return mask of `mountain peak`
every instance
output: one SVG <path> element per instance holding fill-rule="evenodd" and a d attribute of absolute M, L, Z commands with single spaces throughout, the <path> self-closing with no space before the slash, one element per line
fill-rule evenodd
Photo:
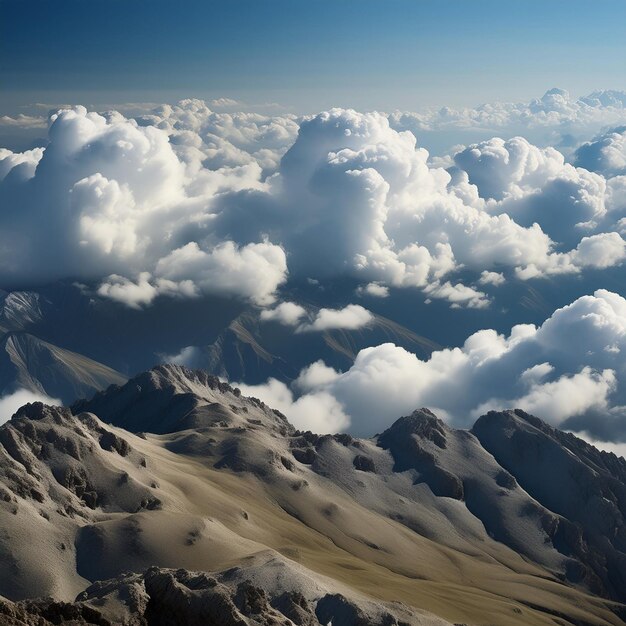
<path fill-rule="evenodd" d="M 600 450 L 587 442 L 571 433 L 563 431 L 550 425 L 536 416 L 527 413 L 521 409 L 511 409 L 503 411 L 490 411 L 478 419 L 474 425 L 471 432 L 484 441 L 490 440 L 490 433 L 505 432 L 512 438 L 517 431 L 517 438 L 521 437 L 522 431 L 529 436 L 539 437 L 540 435 L 553 441 L 555 445 L 563 448 L 584 461 L 600 473 L 607 472 L 626 482 L 626 460 L 610 452 Z"/>
<path fill-rule="evenodd" d="M 379 442 L 386 442 L 391 439 L 403 438 L 415 435 L 423 439 L 427 439 L 431 441 L 440 448 L 446 448 L 446 432 L 449 430 L 445 423 L 436 416 L 433 412 L 426 408 L 417 409 L 408 416 L 401 417 L 379 436 Z"/>
<path fill-rule="evenodd" d="M 120 383 L 126 380 L 125 376 L 102 364 L 80 354 L 60 348 L 26 332 L 17 330 L 7 332 L 0 337 L 0 370 L 3 374 L 3 385 L 0 385 L 0 392 L 6 392 L 18 387 L 60 398 L 65 401 L 92 393 L 113 383 Z"/>
<path fill-rule="evenodd" d="M 180 365 L 164 364 L 136 376 L 122 386 L 113 385 L 104 391 L 98 393 L 90 400 L 77 401 L 71 408 L 74 413 L 86 411 L 96 413 L 101 419 L 134 432 L 170 433 L 193 428 L 200 428 L 217 423 L 234 426 L 249 418 L 251 412 L 267 427 L 284 433 L 294 429 L 279 411 L 272 409 L 256 398 L 242 396 L 240 390 L 201 370 L 192 370 Z"/>

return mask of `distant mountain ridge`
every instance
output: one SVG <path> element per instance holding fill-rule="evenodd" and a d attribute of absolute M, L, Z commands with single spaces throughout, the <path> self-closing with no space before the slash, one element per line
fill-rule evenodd
<path fill-rule="evenodd" d="M 213 343 L 205 346 L 195 346 L 190 359 L 190 366 L 204 369 L 213 374 L 231 380 L 244 381 L 249 384 L 261 383 L 272 377 L 287 382 L 296 378 L 301 370 L 313 360 L 322 359 L 329 365 L 341 369 L 350 367 L 360 349 L 390 341 L 426 359 L 432 351 L 439 349 L 439 345 L 380 315 L 373 315 L 371 323 L 357 330 L 333 329 L 311 333 L 294 333 L 294 329 L 275 322 L 259 320 L 259 311 L 248 310 L 239 315 L 221 332 Z M 319 307 L 309 306 L 309 315 L 314 316 Z"/>
<path fill-rule="evenodd" d="M 42 340 L 28 331 L 44 321 L 48 310 L 53 305 L 38 292 L 0 292 L 0 396 L 21 389 L 56 398 L 68 403 L 79 397 L 87 396 L 112 384 L 120 384 L 128 380 L 124 375 L 92 359 Z"/>
<path fill-rule="evenodd" d="M 75 288 L 62 285 L 46 294 L 35 291 L 0 292 L 0 341 L 20 344 L 7 350 L 4 369 L 0 363 L 0 394 L 10 392 L 19 387 L 60 398 L 66 403 L 89 396 L 111 384 L 118 384 L 128 377 L 121 371 L 134 373 L 137 362 L 149 368 L 162 361 L 177 359 L 176 355 L 159 349 L 159 338 L 166 344 L 174 342 L 180 327 L 195 339 L 185 363 L 224 378 L 254 384 L 264 382 L 271 377 L 290 383 L 311 360 L 324 359 L 330 366 L 341 369 L 349 367 L 360 349 L 381 343 L 391 341 L 425 358 L 440 345 L 380 315 L 374 315 L 371 323 L 364 328 L 353 330 L 333 329 L 320 332 L 294 334 L 294 328 L 260 320 L 258 308 L 240 304 L 226 322 L 221 315 L 214 322 L 205 316 L 194 320 L 193 303 L 180 312 L 190 317 L 192 324 L 183 317 L 173 323 L 171 310 L 157 316 L 150 324 L 140 323 L 151 313 L 132 311 L 110 302 L 93 302 Z M 320 306 L 308 304 L 309 315 L 314 316 Z M 208 333 L 211 342 L 201 342 L 207 333 L 206 326 L 213 329 Z M 186 346 L 175 343 L 178 350 Z M 124 365 L 120 372 L 117 364 Z"/>
<path fill-rule="evenodd" d="M 120 384 L 126 381 L 126 377 L 108 367 L 81 355 L 53 345 L 25 332 L 9 331 L 0 337 L 0 394 L 9 393 L 19 388 L 70 401 L 74 398 L 91 394 L 112 384 Z"/>

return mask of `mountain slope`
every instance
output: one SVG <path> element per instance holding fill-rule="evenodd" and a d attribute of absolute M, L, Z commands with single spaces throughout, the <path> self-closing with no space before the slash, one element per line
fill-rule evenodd
<path fill-rule="evenodd" d="M 24 330 L 31 326 L 41 322 L 44 318 L 44 308 L 48 301 L 39 294 L 35 292 L 6 292 L 0 291 L 0 327 L 3 331 L 14 330 Z"/>
<path fill-rule="evenodd" d="M 567 526 L 555 529 L 555 539 L 562 545 L 562 549 L 586 564 L 587 568 L 593 572 L 605 593 L 626 601 L 626 460 L 599 450 L 574 436 L 551 427 L 540 420 L 519 410 L 502 412 L 491 412 L 478 420 L 472 430 L 486 450 L 493 454 L 499 463 L 515 476 L 521 487 L 556 514 L 569 521 Z"/>
<path fill-rule="evenodd" d="M 108 367 L 79 354 L 55 346 L 25 332 L 9 331 L 0 338 L 0 394 L 10 392 L 17 388 L 22 388 L 46 394 L 70 402 L 77 398 L 89 395 L 110 385 L 124 383 L 126 377 Z"/>
<path fill-rule="evenodd" d="M 8 573 L 0 582 L 0 593 L 13 599 L 50 594 L 67 601 L 92 582 L 111 579 L 81 594 L 81 602 L 113 612 L 126 611 L 127 583 L 140 595 L 149 592 L 144 572 L 153 566 L 209 573 L 235 597 L 240 582 L 262 589 L 273 608 L 285 592 L 301 594 L 319 624 L 429 624 L 456 623 L 506 626 L 516 624 L 624 624 L 620 590 L 606 584 L 601 572 L 557 539 L 559 526 L 576 525 L 530 492 L 471 433 L 450 429 L 425 409 L 400 419 L 378 438 L 363 441 L 346 435 L 322 436 L 295 431 L 281 414 L 207 374 L 164 365 L 75 405 L 71 412 L 30 404 L 0 430 L 0 528 L 0 548 Z M 202 602 L 184 588 L 195 575 L 161 572 L 175 597 Z M 585 464 L 594 456 L 588 450 L 580 461 Z M 125 572 L 137 572 L 132 580 L 121 575 Z M 95 415 L 118 426 L 105 426 Z"/>

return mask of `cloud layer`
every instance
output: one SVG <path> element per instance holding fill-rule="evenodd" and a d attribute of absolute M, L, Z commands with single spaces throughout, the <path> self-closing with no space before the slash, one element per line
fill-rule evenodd
<path fill-rule="evenodd" d="M 519 407 L 538 415 L 554 424 L 574 428 L 599 439 L 626 440 L 626 299 L 614 293 L 600 290 L 558 310 L 540 326 L 516 325 L 507 337 L 492 330 L 483 330 L 469 336 L 462 347 L 437 351 L 426 361 L 391 343 L 360 350 L 351 368 L 339 373 L 318 360 L 301 372 L 291 389 L 274 379 L 259 387 L 246 387 L 246 392 L 259 397 L 271 405 L 275 404 L 300 426 L 327 431 L 343 427 L 356 434 L 369 436 L 384 429 L 400 416 L 422 406 L 430 408 L 456 426 L 469 427 L 478 416 L 493 408 Z M 310 408 L 321 398 L 321 403 L 317 412 Z M 333 407 L 331 413 L 325 413 L 325 407 Z"/>
<path fill-rule="evenodd" d="M 271 305 L 289 276 L 321 280 L 348 275 L 363 282 L 359 295 L 386 296 L 389 287 L 422 289 L 426 298 L 447 300 L 453 307 L 483 308 L 491 304 L 496 288 L 511 279 L 526 280 L 616 266 L 626 259 L 626 187 L 623 128 L 613 130 L 578 148 L 572 165 L 556 148 L 539 148 L 521 137 L 489 139 L 460 149 L 446 159 L 432 160 L 410 131 L 398 129 L 397 118 L 380 113 L 333 109 L 308 118 L 213 111 L 200 100 L 185 100 L 174 106 L 164 105 L 134 119 L 117 112 L 97 114 L 80 107 L 61 110 L 50 117 L 47 146 L 20 153 L 0 150 L 0 282 L 10 287 L 70 278 L 96 285 L 96 293 L 136 307 L 148 306 L 157 296 L 193 297 L 210 292 L 246 298 L 261 306 Z M 604 92 L 576 101 L 557 89 L 522 110 L 513 106 L 489 109 L 492 116 L 501 110 L 539 124 L 579 116 L 612 120 L 624 114 L 624 97 L 617 92 Z M 236 103 L 214 104 L 226 109 Z"/>
<path fill-rule="evenodd" d="M 549 90 L 541 97 L 526 103 L 487 103 L 475 108 L 454 109 L 448 106 L 419 113 L 409 112 L 395 112 L 390 117 L 393 126 L 401 130 L 409 130 L 417 134 L 424 131 L 480 129 L 527 131 L 539 128 L 574 130 L 585 130 L 623 123 L 626 118 L 626 92 L 611 90 L 596 91 L 586 96 L 575 98 L 564 89 L 554 88 Z"/>
<path fill-rule="evenodd" d="M 208 204 L 224 185 L 228 190 L 259 185 L 260 167 L 256 162 L 241 166 L 210 170 L 201 165 L 206 155 L 174 148 L 175 137 L 154 126 L 141 126 L 115 112 L 105 117 L 78 107 L 51 116 L 48 147 L 16 155 L 5 152 L 0 164 L 0 196 L 2 203 L 0 246 L 0 282 L 7 284 L 52 281 L 61 278 L 104 281 L 98 292 L 135 306 L 148 305 L 157 294 L 192 296 L 205 292 L 237 293 L 259 303 L 271 303 L 273 291 L 287 278 L 286 256 L 282 248 L 261 239 L 242 246 L 228 240 L 216 240 L 208 224 L 212 218 Z"/>

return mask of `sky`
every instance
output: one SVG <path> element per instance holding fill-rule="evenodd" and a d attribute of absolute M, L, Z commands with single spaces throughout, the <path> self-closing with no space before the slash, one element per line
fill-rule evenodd
<path fill-rule="evenodd" d="M 473 106 L 490 100 L 525 101 L 556 85 L 578 95 L 602 88 L 625 89 L 626 39 L 623 35 L 626 5 L 622 0 L 581 1 L 405 0 L 248 0 L 167 2 L 163 0 L 61 0 L 1 0 L 0 5 L 0 113 L 9 114 L 32 102 L 73 103 L 173 102 L 183 97 L 229 97 L 256 104 L 277 103 L 285 107 L 311 113 L 332 106 L 349 106 L 362 109 L 417 109 L 427 106 Z"/>

